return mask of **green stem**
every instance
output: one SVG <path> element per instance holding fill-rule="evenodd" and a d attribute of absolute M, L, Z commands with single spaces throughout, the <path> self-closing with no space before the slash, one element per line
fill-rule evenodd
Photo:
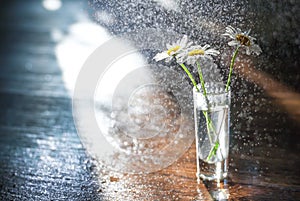
<path fill-rule="evenodd" d="M 194 79 L 191 73 L 190 72 L 183 63 L 179 65 L 182 67 L 182 68 L 186 73 L 195 87 L 198 92 L 200 91 L 195 80 Z"/>
<path fill-rule="evenodd" d="M 201 67 L 199 62 L 197 60 L 196 65 L 197 63 L 197 69 L 199 76 L 200 83 L 203 91 L 203 94 L 206 100 L 207 106 L 209 103 L 207 96 L 207 93 L 205 88 L 205 84 L 203 76 Z M 211 123 L 210 125 L 211 120 L 209 119 L 207 111 L 203 111 L 203 113 L 206 119 L 207 127 L 207 132 L 210 133 L 210 131 Z M 208 135 L 210 143 L 213 144 L 212 139 L 210 135 Z"/>
<path fill-rule="evenodd" d="M 216 135 L 217 139 L 215 143 L 214 147 L 212 147 L 210 151 L 206 160 L 209 161 L 212 156 L 215 155 L 216 155 L 217 150 L 218 150 L 220 145 L 219 140 L 219 134 L 221 130 L 222 124 L 224 123 L 225 119 L 225 114 L 223 114 L 223 118 L 222 119 L 221 124 L 218 130 L 219 130 L 218 133 L 216 131 L 214 127 L 213 128 L 213 123 L 211 126 L 213 129 L 214 134 Z M 222 156 L 222 152 L 220 149 L 220 153 Z M 221 147 L 220 148 L 221 150 Z M 223 159 L 223 156 L 222 157 Z"/>
<path fill-rule="evenodd" d="M 210 130 L 211 128 L 214 132 L 213 124 L 212 126 L 211 121 L 209 117 L 208 118 L 208 114 L 207 111 L 202 111 L 203 115 L 205 116 L 206 122 L 207 131 L 209 139 L 211 146 L 213 143 L 212 138 L 210 134 Z"/>
<path fill-rule="evenodd" d="M 208 115 L 208 111 L 203 111 L 203 113 L 205 117 L 207 126 L 207 130 L 209 139 L 211 145 L 213 144 L 213 140 L 211 134 L 211 130 L 217 138 L 219 137 L 218 136 L 214 127 L 211 120 Z M 206 89 L 205 88 L 205 84 L 203 76 L 201 67 L 199 62 L 197 60 L 196 65 L 197 63 L 197 68 L 201 85 L 201 86 L 203 90 L 203 94 L 206 100 L 207 104 L 207 106 L 209 105 L 209 101 L 207 95 Z M 219 142 L 218 139 L 217 140 L 213 148 L 211 149 L 209 154 L 207 158 L 207 161 L 210 160 L 211 157 L 216 154 L 216 152 L 219 146 Z"/>
<path fill-rule="evenodd" d="M 236 56 L 237 58 L 238 51 L 240 46 L 237 46 L 237 48 L 235 50 L 231 60 L 229 73 L 227 81 L 226 88 L 225 87 L 226 92 L 228 92 L 231 80 L 231 76 L 233 71 L 233 67 L 235 62 Z M 219 139 L 217 139 L 217 140 L 214 146 L 210 151 L 208 156 L 206 160 L 208 161 L 213 155 L 215 155 L 219 147 Z M 216 131 L 214 129 L 212 125 L 211 125 L 213 129 L 213 132 L 216 133 Z M 218 134 L 217 137 L 218 138 Z"/>
<path fill-rule="evenodd" d="M 199 76 L 200 81 L 203 91 L 203 93 L 207 101 L 207 103 L 208 105 L 207 94 L 205 87 L 205 84 L 202 72 L 201 67 L 198 61 L 196 62 Z"/>
<path fill-rule="evenodd" d="M 216 153 L 219 147 L 219 141 L 217 138 L 217 140 L 214 147 L 210 150 L 209 154 L 206 160 L 209 161 L 212 156 L 215 155 L 216 155 Z"/>
<path fill-rule="evenodd" d="M 227 93 L 230 85 L 231 77 L 233 69 L 233 67 L 238 51 L 240 46 L 237 46 L 236 50 L 234 52 L 233 56 L 231 60 L 230 69 L 227 82 L 226 86 L 225 90 L 226 88 L 226 91 Z"/>
<path fill-rule="evenodd" d="M 208 115 L 207 111 L 203 111 L 203 113 L 206 119 L 207 129 L 209 140 L 211 145 L 213 144 L 210 130 L 211 129 L 213 133 L 213 135 L 215 135 L 217 139 L 216 140 L 215 144 L 214 145 L 211 149 L 209 153 L 207 159 L 206 157 L 206 161 L 209 161 L 211 157 L 215 155 L 217 150 L 218 150 L 219 144 L 219 140 L 218 138 L 219 136 L 214 127 L 211 120 Z"/>

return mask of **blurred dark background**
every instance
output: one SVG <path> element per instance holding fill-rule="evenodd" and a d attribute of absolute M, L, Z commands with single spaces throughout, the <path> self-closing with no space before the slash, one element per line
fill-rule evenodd
<path fill-rule="evenodd" d="M 261 59 L 256 67 L 271 74 L 279 81 L 287 84 L 292 88 L 300 92 L 299 58 L 300 52 L 300 38 L 299 34 L 300 24 L 299 16 L 300 7 L 299 2 L 294 0 L 282 1 L 273 0 L 269 1 L 265 0 L 261 1 L 250 0 L 236 1 L 215 0 L 193 1 L 161 1 L 157 0 L 151 1 L 131 0 L 121 1 L 99 0 L 94 1 L 90 0 L 92 18 L 112 33 L 117 34 L 149 28 L 156 28 L 166 30 L 172 30 L 182 34 L 186 34 L 192 39 L 196 41 L 204 41 L 209 44 L 213 44 L 224 49 L 226 45 L 225 40 L 220 40 L 220 34 L 224 33 L 227 25 L 238 27 L 245 31 L 251 29 L 250 35 L 257 38 L 257 42 L 263 50 L 263 54 Z M 106 18 L 102 18 L 102 14 L 107 14 Z"/>

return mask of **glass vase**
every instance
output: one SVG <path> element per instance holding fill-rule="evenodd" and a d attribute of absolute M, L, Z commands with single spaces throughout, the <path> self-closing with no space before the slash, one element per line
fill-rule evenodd
<path fill-rule="evenodd" d="M 205 86 L 206 96 L 202 86 L 198 84 L 198 92 L 194 86 L 193 92 L 194 110 L 195 128 L 196 146 L 197 168 L 197 173 L 198 183 L 201 180 L 213 180 L 220 181 L 227 177 L 228 169 L 229 139 L 230 111 L 230 87 L 228 91 L 225 90 L 225 85 L 221 83 L 206 83 Z"/>

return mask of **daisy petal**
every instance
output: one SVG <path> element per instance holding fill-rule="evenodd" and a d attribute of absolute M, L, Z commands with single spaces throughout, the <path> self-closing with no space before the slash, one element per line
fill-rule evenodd
<path fill-rule="evenodd" d="M 184 35 L 180 42 L 181 47 L 182 46 L 186 46 L 188 40 L 187 35 Z"/>
<path fill-rule="evenodd" d="M 255 43 L 252 47 L 252 52 L 253 52 L 257 55 L 259 55 L 262 51 L 260 47 L 256 44 Z"/>
<path fill-rule="evenodd" d="M 239 45 L 239 44 L 240 43 L 235 40 L 228 42 L 229 47 L 230 46 L 234 46 Z"/>
<path fill-rule="evenodd" d="M 244 48 L 246 49 L 246 53 L 247 55 L 251 55 L 251 52 L 249 47 Z"/>
<path fill-rule="evenodd" d="M 165 52 L 161 52 L 163 53 L 159 53 L 155 55 L 154 60 L 156 61 L 160 61 L 169 57 L 169 55 Z"/>

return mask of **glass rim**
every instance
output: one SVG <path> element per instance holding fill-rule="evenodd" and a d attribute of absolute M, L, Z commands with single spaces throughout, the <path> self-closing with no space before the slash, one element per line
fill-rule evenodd
<path fill-rule="evenodd" d="M 215 95 L 230 94 L 231 92 L 231 88 L 229 85 L 227 92 L 226 89 L 226 84 L 225 84 L 221 82 L 207 82 L 209 83 L 205 83 L 206 89 L 207 90 L 207 86 L 211 86 L 212 83 L 214 86 L 218 86 L 220 90 L 217 91 L 219 92 L 215 92 L 207 91 L 207 96 L 208 95 Z M 202 86 L 199 82 L 199 84 L 197 84 L 197 88 L 198 87 L 200 91 L 197 91 L 195 86 L 193 86 L 193 93 L 198 94 L 204 95 L 203 92 Z"/>

